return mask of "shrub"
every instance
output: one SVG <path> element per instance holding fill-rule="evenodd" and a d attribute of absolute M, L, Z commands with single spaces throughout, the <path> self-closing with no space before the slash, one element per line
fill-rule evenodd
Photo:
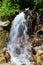
<path fill-rule="evenodd" d="M 20 11 L 19 6 L 19 4 L 15 2 L 17 1 L 15 0 L 16 1 L 12 0 L 2 0 L 2 3 L 0 0 L 1 5 L 0 3 L 0 19 L 5 20 L 6 20 L 11 16 L 15 14 L 15 12 L 19 12 Z"/>

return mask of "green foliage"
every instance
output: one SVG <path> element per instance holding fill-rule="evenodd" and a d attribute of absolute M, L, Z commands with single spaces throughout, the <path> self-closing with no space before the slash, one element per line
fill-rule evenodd
<path fill-rule="evenodd" d="M 43 13 L 43 8 L 39 8 L 39 12 L 42 13 Z"/>
<path fill-rule="evenodd" d="M 35 5 L 39 4 L 37 5 L 39 5 L 38 11 L 39 13 L 43 13 L 43 0 L 34 0 Z"/>
<path fill-rule="evenodd" d="M 40 0 L 34 0 L 35 5 L 37 5 L 38 4 Z"/>
<path fill-rule="evenodd" d="M 5 20 L 10 19 L 8 18 L 12 16 L 16 13 L 14 12 L 19 12 L 21 10 L 19 9 L 23 9 L 27 7 L 31 7 L 32 9 L 32 5 L 36 5 L 40 3 L 42 0 L 0 0 L 0 19 Z M 43 6 L 39 7 L 38 11 L 41 12 L 43 12 Z M 21 7 L 21 8 L 20 8 L 20 7 Z"/>
<path fill-rule="evenodd" d="M 19 8 L 19 4 L 16 3 L 16 0 L 2 0 L 2 2 L 0 2 L 1 3 L 0 6 L 0 19 L 6 20 L 11 16 L 15 14 L 15 12 L 19 12 L 20 11 Z"/>

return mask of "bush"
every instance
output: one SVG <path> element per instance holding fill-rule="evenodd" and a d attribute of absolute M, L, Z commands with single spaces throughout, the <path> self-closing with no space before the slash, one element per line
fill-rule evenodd
<path fill-rule="evenodd" d="M 0 0 L 0 19 L 5 20 L 6 20 L 11 16 L 15 14 L 15 12 L 19 12 L 20 11 L 19 6 L 19 4 L 15 2 L 17 1 L 15 0 L 16 1 L 12 0 L 2 0 L 2 3 Z"/>

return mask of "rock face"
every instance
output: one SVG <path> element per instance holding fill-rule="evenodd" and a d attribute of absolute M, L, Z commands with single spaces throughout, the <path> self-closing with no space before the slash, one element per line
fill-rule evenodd
<path fill-rule="evenodd" d="M 4 57 L 3 50 L 0 50 L 0 64 L 5 63 L 6 63 L 6 61 Z"/>
<path fill-rule="evenodd" d="M 4 57 L 8 56 L 7 59 L 9 58 L 9 55 L 7 53 L 6 56 L 4 54 L 5 51 L 4 48 L 6 45 L 8 35 L 8 31 L 4 30 L 3 31 L 3 27 L 4 27 L 8 26 L 10 22 L 9 21 L 5 21 L 5 22 L 0 21 L 0 65 L 15 65 L 12 63 L 6 63 L 6 58 Z"/>
<path fill-rule="evenodd" d="M 36 57 L 37 59 L 36 58 L 37 65 L 43 65 L 43 51 L 42 50 L 38 50 L 38 52 L 37 52 Z"/>
<path fill-rule="evenodd" d="M 34 47 L 42 45 L 41 44 L 39 40 L 34 40 L 32 43 L 33 48 Z"/>
<path fill-rule="evenodd" d="M 4 22 L 0 21 L 0 65 L 6 65 L 7 64 L 5 58 L 4 53 L 3 55 L 4 50 L 3 49 L 6 45 L 8 33 L 6 30 L 3 30 L 3 25 L 4 27 L 8 26 L 9 22 L 8 21 Z"/>
<path fill-rule="evenodd" d="M 3 22 L 3 21 L 0 20 L 0 26 L 8 26 L 10 23 L 8 20 Z"/>
<path fill-rule="evenodd" d="M 28 39 L 21 43 L 20 47 L 21 46 L 21 49 L 18 48 L 16 48 L 16 52 L 18 55 L 21 53 L 21 49 L 24 49 L 25 48 L 25 46 L 28 46 L 30 42 L 33 48 L 32 48 L 32 51 L 31 50 L 30 48 L 29 49 L 27 48 L 27 51 L 31 54 L 28 54 L 27 58 L 29 56 L 29 58 L 31 63 L 31 65 L 43 65 L 43 46 L 41 46 L 41 42 L 38 41 L 38 40 L 35 40 L 32 42 L 32 40 L 28 38 Z M 8 32 L 6 30 L 3 30 L 3 26 L 6 27 L 9 23 L 8 24 L 6 22 L 8 22 L 7 20 L 6 22 L 0 22 L 0 65 L 16 65 L 16 64 L 10 62 L 10 63 L 6 63 L 6 61 L 9 62 L 9 61 L 11 57 L 10 57 L 10 54 L 7 51 L 5 55 L 3 54 L 4 51 L 3 51 L 3 49 L 6 46 L 6 42 L 7 42 L 7 35 L 8 35 Z M 33 63 L 32 62 L 35 62 L 35 64 Z M 25 65 L 25 64 L 22 64 L 22 65 Z M 41 52 L 40 50 L 42 50 Z M 37 47 L 37 50 L 36 47 Z M 29 42 L 29 41 L 31 41 Z M 31 53 L 31 52 L 33 52 Z M 40 63 L 42 63 L 40 64 Z M 9 28 L 9 27 L 8 28 Z M 42 29 L 43 29 L 43 28 Z M 41 38 L 42 39 L 42 38 Z M 42 42 L 43 43 L 43 42 Z M 29 51 L 30 51 L 30 52 Z"/>
<path fill-rule="evenodd" d="M 43 25 L 40 30 L 39 28 L 39 31 L 37 32 L 37 36 L 43 39 Z"/>
<path fill-rule="evenodd" d="M 7 35 L 7 31 L 0 30 L 0 49 L 4 48 L 4 47 L 6 44 Z"/>
<path fill-rule="evenodd" d="M 6 61 L 3 53 L 4 52 L 3 49 L 5 47 L 6 43 L 7 35 L 7 31 L 1 30 L 0 31 L 0 65 L 6 65 Z"/>
<path fill-rule="evenodd" d="M 7 44 L 5 44 L 7 40 L 7 33 L 9 33 L 5 30 L 3 30 L 3 25 L 5 27 L 9 25 L 10 22 L 8 21 L 2 22 L 0 19 L 0 49 L 5 48 L 3 47 Z"/>

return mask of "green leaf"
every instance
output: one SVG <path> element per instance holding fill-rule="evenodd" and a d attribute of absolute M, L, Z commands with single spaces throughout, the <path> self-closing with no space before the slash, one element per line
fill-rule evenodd
<path fill-rule="evenodd" d="M 34 3 L 37 5 L 38 4 L 40 0 L 34 0 Z"/>

